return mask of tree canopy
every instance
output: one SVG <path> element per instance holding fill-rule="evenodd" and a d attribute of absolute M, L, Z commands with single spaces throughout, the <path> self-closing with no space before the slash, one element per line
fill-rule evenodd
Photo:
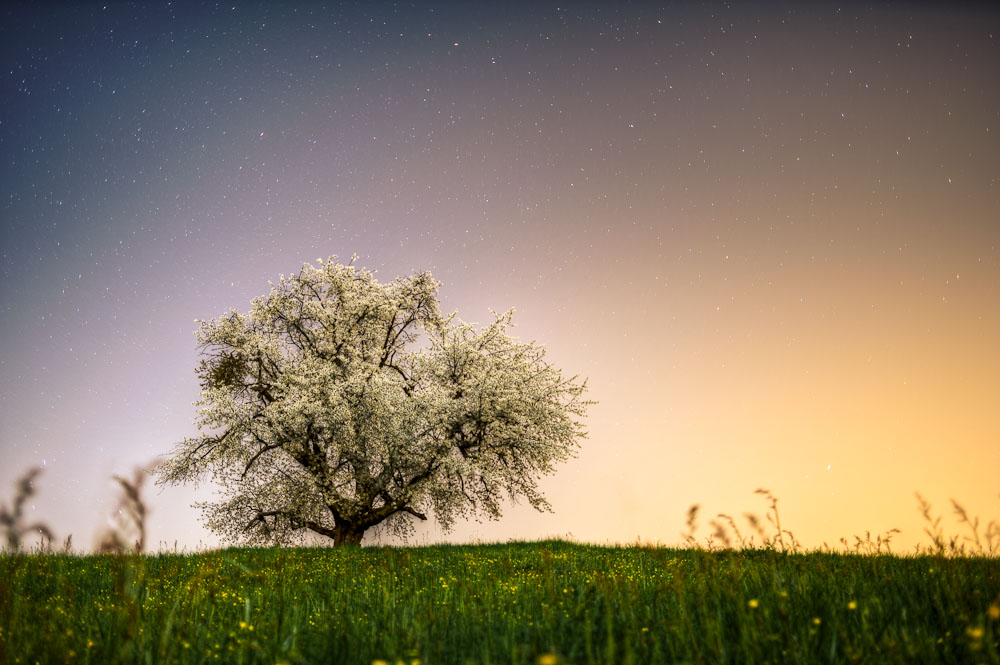
<path fill-rule="evenodd" d="M 587 382 L 567 377 L 546 361 L 544 347 L 508 336 L 514 310 L 498 315 L 483 329 L 439 313 L 438 284 L 427 271 L 380 284 L 372 272 L 336 262 L 335 256 L 279 280 L 268 295 L 254 299 L 248 313 L 234 311 L 200 324 L 196 334 L 202 358 L 197 369 L 201 389 L 196 422 L 200 436 L 184 439 L 157 472 L 161 485 L 210 478 L 220 486 L 219 501 L 200 504 L 207 525 L 229 541 L 253 544 L 285 544 L 300 541 L 310 532 L 331 538 L 337 545 L 359 543 L 369 528 L 405 535 L 430 512 L 447 531 L 458 517 L 478 516 L 499 519 L 504 499 L 524 500 L 538 510 L 551 510 L 538 485 L 538 479 L 572 456 L 585 431 L 580 421 L 591 403 L 582 398 Z"/>

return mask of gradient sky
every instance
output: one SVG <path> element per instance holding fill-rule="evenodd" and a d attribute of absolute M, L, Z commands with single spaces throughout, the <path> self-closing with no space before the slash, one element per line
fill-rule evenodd
<path fill-rule="evenodd" d="M 807 547 L 898 527 L 900 548 L 926 541 L 914 493 L 920 491 L 958 534 L 947 503 L 951 496 L 985 519 L 1000 515 L 1000 14 L 991 3 L 636 3 L 620 6 L 542 1 L 488 8 L 474 3 L 302 3 L 297 10 L 257 3 L 34 4 L 2 9 L 0 142 L 0 501 L 9 502 L 15 479 L 30 466 L 45 464 L 31 512 L 78 545 L 88 547 L 117 501 L 110 474 L 127 474 L 195 432 L 195 320 L 243 309 L 276 278 L 320 257 L 357 255 L 384 280 L 429 268 L 441 283 L 442 308 L 473 322 L 514 306 L 517 336 L 544 344 L 556 366 L 588 378 L 593 406 L 579 456 L 542 483 L 555 513 L 513 507 L 500 522 L 462 523 L 449 535 L 422 525 L 413 543 L 567 536 L 590 542 L 679 542 L 687 506 L 701 504 L 704 517 L 766 511 L 758 486 L 779 496 L 783 522 Z M 189 503 L 212 492 L 203 488 L 148 488 L 152 544 L 216 545 Z"/>

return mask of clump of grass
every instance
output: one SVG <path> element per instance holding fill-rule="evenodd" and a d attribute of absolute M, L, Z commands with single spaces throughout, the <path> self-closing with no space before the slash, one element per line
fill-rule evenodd
<path fill-rule="evenodd" d="M 854 541 L 853 546 L 846 538 L 842 537 L 838 540 L 843 546 L 845 552 L 851 552 L 870 555 L 891 554 L 891 540 L 896 534 L 900 533 L 900 529 L 892 528 L 882 534 L 877 534 L 873 540 L 870 531 L 866 531 L 864 538 L 858 535 L 854 535 Z"/>
<path fill-rule="evenodd" d="M 916 554 L 933 554 L 941 556 L 974 556 L 997 557 L 1000 553 L 1000 523 L 992 519 L 981 533 L 979 517 L 971 517 L 962 505 L 951 498 L 953 511 L 959 523 L 967 526 L 971 535 L 945 537 L 941 516 L 933 517 L 931 505 L 918 493 L 919 508 L 927 523 L 924 531 L 931 541 L 931 546 L 922 548 L 917 545 Z M 749 512 L 742 514 L 760 542 L 759 548 L 791 554 L 802 553 L 806 551 L 791 531 L 782 527 L 777 499 L 771 491 L 763 488 L 754 491 L 768 500 L 768 507 L 764 520 Z M 746 538 L 730 515 L 719 513 L 716 518 L 708 522 L 713 531 L 704 540 L 704 548 L 709 550 L 724 549 L 758 549 L 754 534 Z M 867 530 L 863 537 L 855 534 L 853 543 L 842 536 L 839 540 L 843 552 L 870 555 L 892 554 L 891 541 L 901 530 L 893 528 L 874 536 Z M 684 546 L 701 548 L 696 536 L 699 505 L 695 504 L 688 509 L 686 520 L 687 531 L 682 533 Z M 832 548 L 825 542 L 820 551 L 834 552 Z M 766 522 L 772 526 L 773 533 L 769 535 L 765 527 Z"/>
<path fill-rule="evenodd" d="M 982 556 L 995 557 L 1000 555 L 1000 523 L 993 519 L 987 524 L 984 534 L 980 538 L 980 521 L 978 517 L 971 518 L 965 508 L 954 499 L 950 499 L 954 513 L 959 523 L 967 526 L 972 535 L 961 536 L 955 535 L 948 537 L 944 535 L 941 516 L 933 517 L 931 504 L 916 492 L 919 509 L 927 524 L 924 531 L 931 541 L 931 546 L 922 551 L 942 556 Z"/>
<path fill-rule="evenodd" d="M 42 467 L 36 467 L 28 470 L 17 482 L 14 499 L 10 510 L 5 506 L 0 506 L 0 525 L 5 529 L 6 550 L 15 553 L 21 551 L 24 537 L 33 534 L 39 534 L 43 540 L 43 547 L 47 548 L 53 537 L 51 529 L 44 522 L 25 523 L 25 505 L 27 501 L 35 492 L 34 481 L 42 472 Z"/>
<path fill-rule="evenodd" d="M 777 505 L 779 500 L 767 489 L 757 489 L 755 493 L 765 496 L 770 503 L 765 518 L 775 529 L 775 535 L 768 536 L 760 518 L 752 513 L 744 513 L 744 517 L 752 529 L 760 539 L 760 548 L 767 550 L 776 550 L 782 552 L 802 552 L 803 548 L 790 531 L 782 529 Z M 756 545 L 753 534 L 748 538 L 743 536 L 732 517 L 728 514 L 720 513 L 716 517 L 726 523 L 713 519 L 708 522 L 714 531 L 706 538 L 706 549 L 734 549 L 736 544 L 741 549 L 755 549 Z M 696 517 L 700 507 L 696 504 L 689 507 L 686 522 L 688 529 L 684 536 L 684 544 L 690 547 L 699 547 L 695 534 L 697 527 Z M 785 544 L 785 536 L 789 538 L 789 544 Z"/>

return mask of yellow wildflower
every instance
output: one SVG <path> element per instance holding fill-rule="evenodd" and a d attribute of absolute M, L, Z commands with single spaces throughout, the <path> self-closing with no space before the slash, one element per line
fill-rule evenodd
<path fill-rule="evenodd" d="M 756 599 L 750 599 L 748 602 L 748 606 L 751 608 L 757 608 L 759 605 L 759 601 Z"/>
<path fill-rule="evenodd" d="M 988 614 L 991 619 L 996 619 L 1000 618 L 1000 607 L 996 604 L 992 604 L 988 609 Z"/>
<path fill-rule="evenodd" d="M 820 625 L 821 623 L 821 619 L 818 617 L 814 617 L 813 620 L 813 624 L 816 625 Z"/>
<path fill-rule="evenodd" d="M 967 635 L 973 639 L 981 639 L 984 631 L 981 627 L 969 627 L 966 631 Z"/>
<path fill-rule="evenodd" d="M 554 665 L 558 662 L 558 658 L 556 654 L 550 653 L 546 653 L 538 656 L 537 661 L 537 665 Z"/>
<path fill-rule="evenodd" d="M 854 610 L 858 607 L 856 601 L 852 600 L 847 604 L 847 608 L 850 610 Z"/>

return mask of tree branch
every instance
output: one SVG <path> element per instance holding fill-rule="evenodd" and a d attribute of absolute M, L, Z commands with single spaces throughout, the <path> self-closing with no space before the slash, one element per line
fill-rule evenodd
<path fill-rule="evenodd" d="M 401 511 L 406 512 L 414 516 L 423 521 L 425 521 L 428 519 L 426 515 L 416 510 L 409 506 L 404 506 L 400 508 Z"/>
<path fill-rule="evenodd" d="M 241 475 L 241 479 L 244 479 L 252 466 L 264 453 L 281 447 L 281 444 L 270 444 L 272 445 L 267 445 L 260 449 L 247 463 Z"/>

